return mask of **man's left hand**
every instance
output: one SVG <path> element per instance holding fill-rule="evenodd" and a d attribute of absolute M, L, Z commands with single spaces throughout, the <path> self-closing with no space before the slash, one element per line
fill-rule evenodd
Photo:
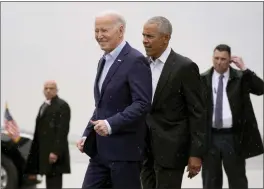
<path fill-rule="evenodd" d="M 188 163 L 187 172 L 189 172 L 188 177 L 188 178 L 192 178 L 194 177 L 200 172 L 202 163 L 201 159 L 196 157 L 190 157 Z"/>
<path fill-rule="evenodd" d="M 91 121 L 91 122 L 94 126 L 94 130 L 101 136 L 108 136 L 109 134 L 107 126 L 104 120 L 99 120 L 95 121 Z"/>
<path fill-rule="evenodd" d="M 231 58 L 231 62 L 233 62 L 239 69 L 243 71 L 247 69 L 241 57 L 236 56 L 232 56 Z"/>
<path fill-rule="evenodd" d="M 51 152 L 49 156 L 49 160 L 50 164 L 56 163 L 58 158 L 59 157 L 55 154 Z"/>

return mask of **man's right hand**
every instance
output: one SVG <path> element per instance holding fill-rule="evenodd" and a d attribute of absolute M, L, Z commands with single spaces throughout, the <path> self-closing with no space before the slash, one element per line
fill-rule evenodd
<path fill-rule="evenodd" d="M 83 153 L 83 149 L 84 143 L 86 139 L 86 137 L 81 138 L 79 141 L 78 140 L 76 145 L 79 150 Z"/>

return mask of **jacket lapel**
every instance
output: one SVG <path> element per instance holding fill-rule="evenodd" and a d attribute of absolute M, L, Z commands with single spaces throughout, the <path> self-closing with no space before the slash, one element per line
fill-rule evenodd
<path fill-rule="evenodd" d="M 103 65 L 104 58 L 101 58 L 99 61 L 98 65 L 97 72 L 94 84 L 94 94 L 96 102 L 98 102 L 100 95 L 100 93 L 98 83 L 101 73 L 103 69 L 104 63 Z"/>
<path fill-rule="evenodd" d="M 44 108 L 42 115 L 41 113 L 43 106 L 45 106 L 44 102 L 40 107 L 36 118 L 36 123 L 37 123 L 44 118 L 46 117 L 44 116 L 51 114 L 49 113 L 53 111 L 53 108 L 56 102 L 59 97 L 57 96 L 55 96 L 55 97 L 51 99 L 51 101 L 50 105 L 47 105 L 45 109 Z"/>
<path fill-rule="evenodd" d="M 207 100 L 209 110 L 207 110 L 211 112 L 209 112 L 210 114 L 210 118 L 212 118 L 213 110 L 214 107 L 213 102 L 213 97 L 212 82 L 212 77 L 214 69 L 212 68 L 208 70 L 205 74 L 206 90 L 207 91 L 206 94 L 207 94 L 206 97 L 206 102 Z"/>
<path fill-rule="evenodd" d="M 45 117 L 49 112 L 51 107 L 52 106 L 45 103 L 43 103 L 40 109 L 38 116 L 40 119 Z"/>
<path fill-rule="evenodd" d="M 240 85 L 236 85 L 239 78 L 239 76 L 235 70 L 236 69 L 233 69 L 230 65 L 229 70 L 230 68 L 230 73 L 227 85 L 226 91 L 229 102 L 230 103 L 232 103 L 236 97 L 237 90 L 238 90 L 240 89 L 236 89 L 238 88 L 236 87 Z M 232 111 L 232 106 L 230 106 L 230 107 Z"/>
<path fill-rule="evenodd" d="M 127 42 L 126 44 L 120 53 L 117 57 L 112 65 L 109 70 L 106 76 L 102 85 L 101 93 L 100 97 L 102 97 L 104 93 L 107 86 L 118 69 L 121 64 L 123 63 L 125 55 L 128 53 L 131 47 L 130 46 Z"/>
<path fill-rule="evenodd" d="M 154 92 L 153 102 L 152 106 L 154 107 L 157 101 L 159 95 L 160 95 L 166 84 L 173 69 L 172 69 L 175 64 L 174 57 L 174 53 L 176 53 L 172 50 L 171 49 L 170 56 L 169 54 L 168 58 L 165 63 L 160 76 L 156 89 L 155 94 Z"/>

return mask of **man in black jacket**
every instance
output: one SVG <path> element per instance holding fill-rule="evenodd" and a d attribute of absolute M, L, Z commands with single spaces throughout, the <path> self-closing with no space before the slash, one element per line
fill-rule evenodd
<path fill-rule="evenodd" d="M 68 136 L 70 120 L 70 108 L 68 104 L 62 99 L 58 97 L 57 92 L 57 84 L 53 81 L 47 81 L 44 85 L 44 93 L 46 100 L 41 106 L 38 114 L 36 120 L 36 126 L 33 140 L 25 172 L 31 177 L 35 177 L 37 174 L 46 175 L 46 189 L 62 189 L 62 173 L 70 173 L 70 157 L 68 145 Z"/>
<path fill-rule="evenodd" d="M 222 189 L 223 180 L 222 163 L 228 178 L 229 188 L 234 189 L 248 189 L 248 184 L 246 174 L 245 160 L 249 158 L 263 153 L 263 143 L 258 128 L 252 105 L 250 98 L 250 94 L 263 95 L 264 91 L 264 82 L 253 72 L 246 67 L 241 57 L 231 56 L 231 50 L 228 45 L 222 44 L 214 48 L 213 61 L 213 67 L 201 75 L 205 90 L 207 106 L 207 124 L 209 133 L 208 142 L 210 144 L 208 154 L 204 157 L 202 175 L 204 189 Z M 229 65 L 232 63 L 241 70 L 236 70 Z"/>
<path fill-rule="evenodd" d="M 204 154 L 206 149 L 205 141 L 206 137 L 206 116 L 204 108 L 205 104 L 203 95 L 201 92 L 201 84 L 198 66 L 190 59 L 175 52 L 168 46 L 172 31 L 171 23 L 166 18 L 157 16 L 148 20 L 144 26 L 143 33 L 143 44 L 150 62 L 152 74 L 153 99 L 151 110 L 147 117 L 146 122 L 149 129 L 149 135 L 147 138 L 148 148 L 146 154 L 146 158 L 143 165 L 143 169 L 141 173 L 141 181 L 144 189 L 157 188 L 169 188 L 180 189 L 185 167 L 188 164 L 189 177 L 192 177 L 199 173 L 201 166 L 201 158 Z"/>

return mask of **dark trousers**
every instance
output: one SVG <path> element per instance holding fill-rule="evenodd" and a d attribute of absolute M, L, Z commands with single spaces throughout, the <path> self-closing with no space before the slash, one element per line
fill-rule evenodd
<path fill-rule="evenodd" d="M 152 152 L 152 137 L 151 132 L 152 131 L 148 130 L 145 140 L 146 145 L 145 158 L 143 162 L 142 170 L 140 175 L 141 183 L 143 189 L 181 189 L 182 182 L 182 178 L 184 173 L 185 165 L 181 166 L 177 168 L 167 168 L 163 167 L 156 162 L 155 161 Z"/>
<path fill-rule="evenodd" d="M 145 189 L 181 189 L 182 182 L 182 178 L 184 173 L 185 165 L 180 168 L 165 168 L 159 165 L 154 161 L 153 157 L 149 152 L 148 155 L 143 163 L 143 165 L 140 177 L 141 179 L 142 188 Z"/>
<path fill-rule="evenodd" d="M 46 175 L 46 188 L 49 189 L 62 189 L 62 174 L 59 174 L 55 175 Z"/>
<path fill-rule="evenodd" d="M 184 168 L 186 167 L 176 169 L 170 168 L 165 168 L 159 165 L 155 164 L 152 168 L 143 166 L 141 174 L 141 180 L 142 188 L 145 189 L 181 189 L 182 182 L 182 178 L 184 173 Z"/>
<path fill-rule="evenodd" d="M 104 160 L 98 156 L 97 156 L 89 160 L 90 161 L 85 176 L 82 187 L 82 189 L 106 188 L 123 189 L 140 189 L 141 187 L 140 180 L 141 162 L 133 161 L 118 161 L 112 162 L 105 160 Z"/>
<path fill-rule="evenodd" d="M 142 188 L 143 189 L 152 189 L 156 188 L 156 176 L 154 168 L 154 160 L 152 155 L 150 154 L 149 153 L 151 152 L 148 152 L 144 161 L 143 160 L 143 164 L 141 172 L 140 177 Z"/>
<path fill-rule="evenodd" d="M 222 189 L 223 181 L 223 175 L 222 164 L 227 176 L 230 189 L 248 189 L 248 183 L 246 175 L 245 164 L 245 160 L 243 157 L 239 156 L 235 153 L 234 146 L 233 136 L 231 132 L 224 133 L 218 132 L 220 133 L 214 132 L 212 134 L 212 146 L 209 152 L 206 156 L 203 161 L 202 175 L 203 183 L 203 189 Z"/>

